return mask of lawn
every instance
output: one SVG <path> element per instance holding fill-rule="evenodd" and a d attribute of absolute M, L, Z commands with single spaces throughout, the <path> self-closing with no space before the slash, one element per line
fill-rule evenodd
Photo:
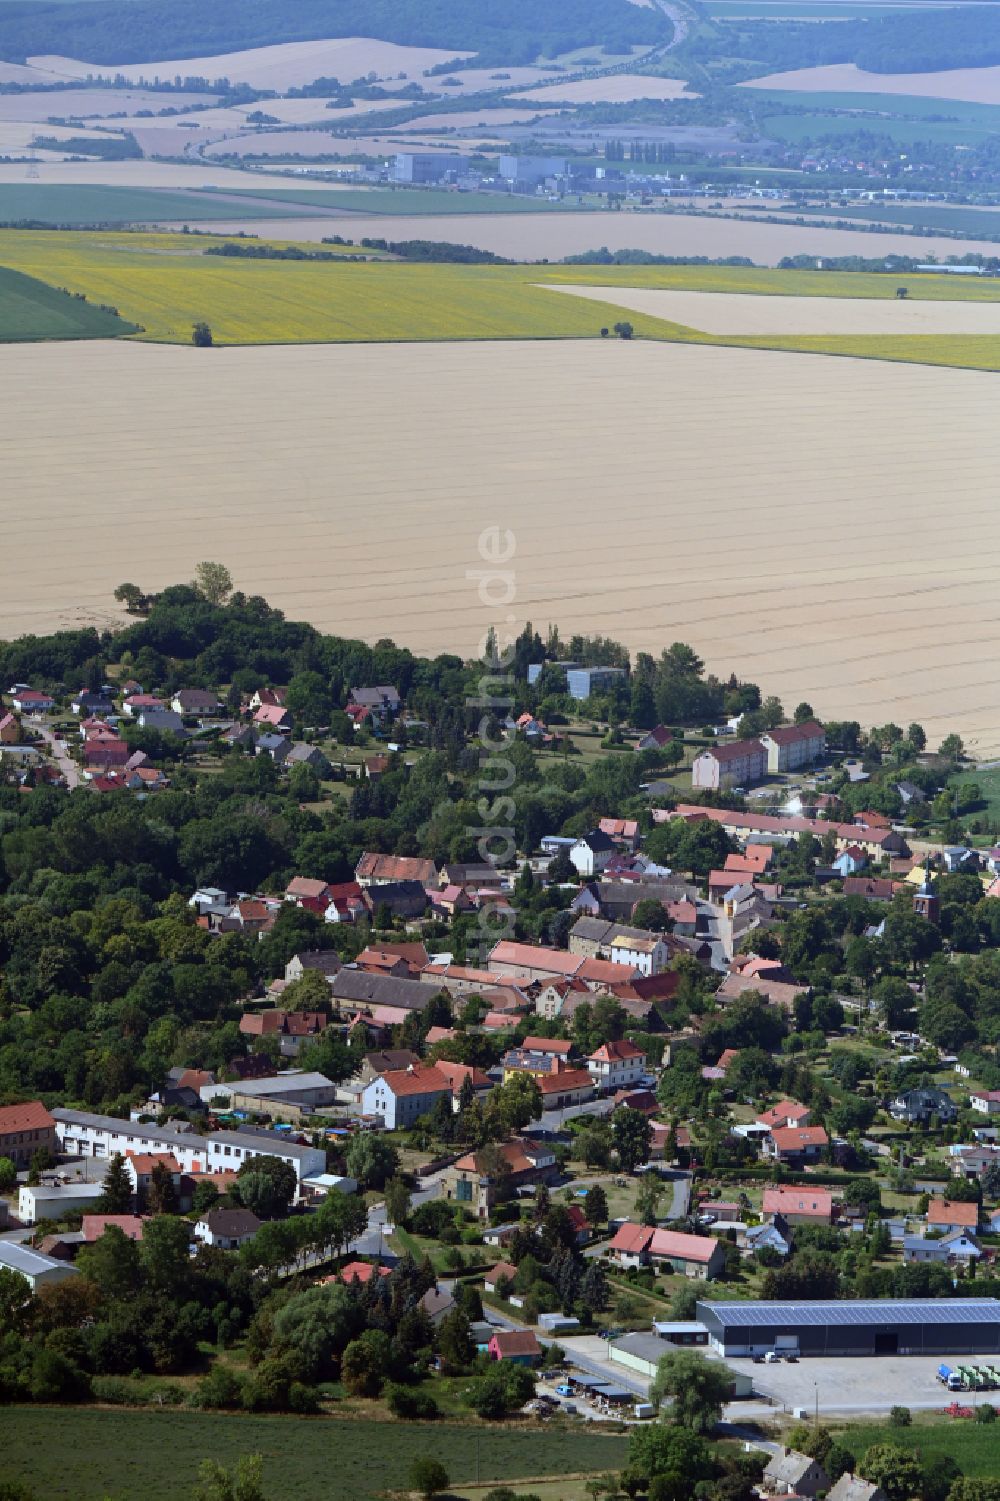
<path fill-rule="evenodd" d="M 0 1409 L 0 1435 L 6 1479 L 22 1478 L 49 1501 L 190 1501 L 200 1460 L 209 1456 L 229 1466 L 244 1454 L 261 1453 L 264 1458 L 264 1491 L 271 1498 L 322 1497 L 324 1501 L 368 1501 L 387 1489 L 404 1489 L 413 1456 L 428 1453 L 442 1460 L 454 1482 L 476 1481 L 490 1481 L 621 1469 L 626 1461 L 627 1439 L 574 1429 L 486 1428 L 478 1425 L 377 1423 L 373 1421 L 218 1414 L 175 1411 L 11 1408 Z"/>
<path fill-rule="evenodd" d="M 949 784 L 953 789 L 972 782 L 980 788 L 981 803 L 976 812 L 985 814 L 990 820 L 1000 820 L 1000 766 L 983 769 L 974 769 L 952 778 Z"/>
<path fill-rule="evenodd" d="M 815 209 L 821 218 L 842 217 L 910 226 L 960 234 L 979 239 L 1000 236 L 1000 211 L 980 210 L 958 206 L 892 203 L 858 204 L 851 203 L 847 208 L 837 205 Z M 810 208 L 806 212 L 815 212 Z"/>
<path fill-rule="evenodd" d="M 112 313 L 20 272 L 0 267 L 0 342 L 111 338 L 134 332 L 134 327 Z"/>
<path fill-rule="evenodd" d="M 207 320 L 218 344 L 237 344 L 594 338 L 626 316 L 616 304 L 551 295 L 548 284 L 643 287 L 757 294 L 892 299 L 897 281 L 885 275 L 705 266 L 666 267 L 416 264 L 389 261 L 332 263 L 252 260 L 203 255 L 211 240 L 179 234 L 0 230 L 0 263 L 116 307 L 154 342 L 188 343 L 194 322 Z M 804 352 L 990 370 L 1000 369 L 1000 337 L 987 335 L 854 336 L 713 336 L 658 318 L 629 311 L 626 317 L 638 337 L 706 345 Z M 911 299 L 992 301 L 1000 297 L 998 283 L 928 274 L 906 276 Z"/>
<path fill-rule="evenodd" d="M 984 1425 L 965 1419 L 942 1420 L 931 1415 L 914 1414 L 912 1426 L 904 1428 L 867 1424 L 850 1425 L 843 1430 L 842 1440 L 856 1457 L 862 1456 L 869 1447 L 875 1444 L 890 1443 L 909 1450 L 919 1449 L 923 1457 L 948 1453 L 958 1464 L 965 1476 L 996 1476 L 1000 1471 L 1000 1424 Z"/>

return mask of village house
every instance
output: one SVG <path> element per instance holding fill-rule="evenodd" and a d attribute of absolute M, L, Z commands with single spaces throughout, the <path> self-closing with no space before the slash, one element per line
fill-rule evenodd
<path fill-rule="evenodd" d="M 552 1072 L 536 1077 L 542 1097 L 542 1107 L 544 1111 L 560 1110 L 587 1103 L 595 1097 L 595 1086 L 588 1068 L 567 1068 L 557 1064 Z"/>
<path fill-rule="evenodd" d="M 861 871 L 865 869 L 868 863 L 868 857 L 865 851 L 858 845 L 849 845 L 839 853 L 832 863 L 832 868 L 840 876 L 845 878 L 857 875 Z"/>
<path fill-rule="evenodd" d="M 195 1224 L 193 1233 L 196 1240 L 225 1251 L 237 1250 L 254 1236 L 260 1228 L 261 1222 L 254 1213 L 246 1209 L 213 1209 L 200 1218 Z"/>
<path fill-rule="evenodd" d="M 568 849 L 568 858 L 583 879 L 591 879 L 603 871 L 615 854 L 615 845 L 611 838 L 599 829 L 595 829 L 577 839 Z"/>
<path fill-rule="evenodd" d="M 127 1214 L 83 1214 L 81 1224 L 81 1230 L 84 1243 L 93 1244 L 111 1227 L 118 1228 L 128 1239 L 139 1243 L 143 1237 L 143 1219 L 137 1215 Z"/>
<path fill-rule="evenodd" d="M 254 712 L 265 706 L 277 706 L 284 707 L 286 702 L 287 689 L 283 687 L 264 687 L 255 691 L 249 701 L 249 709 Z"/>
<path fill-rule="evenodd" d="M 770 1128 L 777 1127 L 804 1127 L 810 1123 L 811 1111 L 809 1107 L 794 1101 L 783 1100 L 756 1117 L 757 1124 Z"/>
<path fill-rule="evenodd" d="M 926 1217 L 926 1224 L 928 1229 L 950 1234 L 957 1231 L 974 1232 L 978 1229 L 979 1213 L 979 1205 L 975 1202 L 963 1202 L 951 1201 L 935 1196 L 930 1199 Z"/>
<path fill-rule="evenodd" d="M 488 1074 L 478 1067 L 438 1059 L 433 1066 L 445 1077 L 451 1087 L 453 1108 L 456 1113 L 460 1110 L 462 1093 L 467 1084 L 471 1090 L 473 1098 L 482 1101 L 494 1086 Z"/>
<path fill-rule="evenodd" d="M 849 1472 L 844 1472 L 827 1493 L 826 1501 L 887 1501 L 886 1493 L 877 1485 Z"/>
<path fill-rule="evenodd" d="M 599 819 L 598 829 L 620 847 L 630 851 L 635 850 L 639 842 L 639 828 L 637 820 L 606 817 Z"/>
<path fill-rule="evenodd" d="M 768 759 L 766 750 L 759 740 L 744 740 L 707 748 L 694 758 L 691 775 L 692 787 L 701 790 L 721 791 L 740 786 L 750 786 L 763 780 L 767 774 Z"/>
<path fill-rule="evenodd" d="M 788 1225 L 831 1224 L 833 1216 L 833 1198 L 829 1191 L 822 1189 L 782 1186 L 765 1188 L 763 1193 L 762 1214 L 764 1219 L 774 1222 L 780 1220 Z"/>
<path fill-rule="evenodd" d="M 773 1128 L 763 1143 L 763 1155 L 783 1163 L 798 1164 L 815 1161 L 821 1158 L 829 1144 L 829 1138 L 825 1129 L 818 1126 Z"/>
<path fill-rule="evenodd" d="M 510 1142 L 484 1148 L 461 1157 L 443 1172 L 442 1176 L 445 1198 L 467 1207 L 481 1219 L 486 1219 L 495 1204 L 506 1199 L 522 1187 L 550 1182 L 559 1171 L 555 1156 L 550 1147 L 525 1138 L 515 1138 Z"/>
<path fill-rule="evenodd" d="M 699 1280 L 712 1280 L 720 1275 L 725 1265 L 725 1252 L 720 1242 L 708 1236 L 699 1236 L 638 1225 L 628 1221 L 619 1228 L 609 1247 L 613 1259 L 625 1266 L 637 1267 L 653 1264 L 661 1269 L 668 1268 L 675 1273 Z"/>
<path fill-rule="evenodd" d="M 629 970 L 646 976 L 666 970 L 673 956 L 672 947 L 667 937 L 647 930 L 620 925 L 598 917 L 580 916 L 570 931 L 568 945 L 570 953 L 607 960 L 612 963 L 626 966 Z"/>
<path fill-rule="evenodd" d="M 772 1456 L 764 1472 L 763 1485 L 768 1496 L 814 1498 L 828 1492 L 830 1484 L 829 1476 L 818 1461 L 797 1451 L 782 1449 Z"/>
<path fill-rule="evenodd" d="M 500 1330 L 493 1334 L 487 1347 L 487 1353 L 491 1359 L 527 1366 L 537 1365 L 542 1359 L 542 1349 L 533 1331 L 529 1330 Z"/>
<path fill-rule="evenodd" d="M 765 732 L 759 738 L 767 754 L 768 773 L 772 775 L 794 771 L 822 759 L 826 750 L 825 730 L 816 720 L 809 720 L 799 724 L 782 726 Z"/>
<path fill-rule="evenodd" d="M 325 923 L 355 923 L 369 916 L 369 910 L 364 900 L 360 884 L 355 881 L 332 884 L 328 888 L 328 903 L 323 913 Z"/>
<path fill-rule="evenodd" d="M 296 876 L 288 884 L 284 892 L 285 900 L 303 909 L 312 911 L 318 914 L 324 913 L 329 903 L 331 889 L 329 883 L 321 879 Z"/>
<path fill-rule="evenodd" d="M 570 1066 L 569 1061 L 575 1047 L 572 1040 L 556 1038 L 551 1039 L 527 1035 L 519 1046 L 508 1051 L 502 1060 L 503 1082 L 507 1083 L 514 1074 L 526 1072 L 538 1076 L 552 1072 L 556 1066 Z"/>
<path fill-rule="evenodd" d="M 501 1261 L 484 1274 L 484 1289 L 487 1293 L 495 1294 L 499 1285 L 505 1282 L 512 1283 L 517 1275 L 517 1268 L 513 1263 Z"/>
<path fill-rule="evenodd" d="M 293 715 L 281 705 L 262 704 L 253 714 L 253 724 L 259 730 L 265 733 L 290 734 L 293 726 Z"/>
<path fill-rule="evenodd" d="M 213 716 L 220 712 L 221 706 L 217 695 L 211 691 L 195 688 L 184 688 L 174 694 L 170 704 L 171 708 L 176 714 L 194 716 Z"/>
<path fill-rule="evenodd" d="M 586 1066 L 599 1093 L 606 1094 L 638 1083 L 646 1073 L 646 1054 L 643 1049 L 626 1039 L 608 1041 L 587 1057 Z"/>
<path fill-rule="evenodd" d="M 45 692 L 28 688 L 19 688 L 11 694 L 11 700 L 14 710 L 20 714 L 34 715 L 52 712 L 55 707 L 55 700 Z"/>
<path fill-rule="evenodd" d="M 419 882 L 423 886 L 437 884 L 438 878 L 437 869 L 433 860 L 423 858 L 367 852 L 361 855 L 355 870 L 355 880 L 363 887 L 411 881 Z"/>
<path fill-rule="evenodd" d="M 57 1146 L 55 1119 L 40 1101 L 32 1101 L 0 1108 L 0 1158 L 8 1158 L 18 1170 L 29 1168 L 32 1158 L 37 1152 L 54 1156 Z"/>
<path fill-rule="evenodd" d="M 21 731 L 19 722 L 13 713 L 0 711 L 0 745 L 18 745 L 21 740 Z"/>
<path fill-rule="evenodd" d="M 904 1236 L 902 1246 L 904 1263 L 931 1263 L 948 1265 L 959 1263 L 967 1266 L 983 1257 L 983 1250 L 974 1236 L 963 1230 L 955 1230 L 943 1236 Z"/>
<path fill-rule="evenodd" d="M 924 1086 L 907 1091 L 895 1097 L 890 1104 L 889 1113 L 894 1119 L 911 1124 L 929 1124 L 934 1116 L 943 1124 L 950 1124 L 957 1119 L 958 1110 L 951 1098 L 941 1089 L 931 1086 Z"/>
<path fill-rule="evenodd" d="M 970 1107 L 981 1114 L 992 1115 L 1000 1114 L 1000 1090 L 983 1090 L 978 1088 L 970 1091 Z"/>
<path fill-rule="evenodd" d="M 364 1114 L 380 1118 L 387 1130 L 406 1128 L 421 1117 L 430 1113 L 441 1098 L 447 1100 L 448 1108 L 452 1109 L 452 1089 L 449 1081 L 435 1066 L 420 1064 L 386 1073 L 375 1079 L 364 1089 L 361 1099 Z"/>

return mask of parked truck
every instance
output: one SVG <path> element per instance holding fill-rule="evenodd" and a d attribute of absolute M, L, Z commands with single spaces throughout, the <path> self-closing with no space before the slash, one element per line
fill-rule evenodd
<path fill-rule="evenodd" d="M 937 1370 L 937 1379 L 951 1391 L 961 1391 L 964 1385 L 961 1375 L 946 1364 L 940 1364 Z"/>

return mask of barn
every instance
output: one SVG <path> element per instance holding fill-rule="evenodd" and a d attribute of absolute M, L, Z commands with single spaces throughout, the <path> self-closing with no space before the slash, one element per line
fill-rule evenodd
<path fill-rule="evenodd" d="M 797 1353 L 805 1357 L 832 1356 L 1000 1354 L 1000 1299 L 942 1299 L 914 1300 L 852 1300 L 806 1303 L 784 1302 L 697 1302 L 697 1318 L 707 1329 L 711 1346 L 725 1356 L 743 1357 L 775 1350 Z"/>

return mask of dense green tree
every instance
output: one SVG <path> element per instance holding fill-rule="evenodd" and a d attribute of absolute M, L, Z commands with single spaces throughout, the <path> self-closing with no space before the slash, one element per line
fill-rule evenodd
<path fill-rule="evenodd" d="M 720 1419 L 723 1408 L 732 1387 L 732 1375 L 723 1363 L 710 1361 L 697 1351 L 678 1348 L 662 1357 L 650 1389 L 650 1400 L 658 1404 L 665 1398 L 671 1398 L 671 1416 L 676 1423 L 696 1434 L 710 1433 Z"/>

